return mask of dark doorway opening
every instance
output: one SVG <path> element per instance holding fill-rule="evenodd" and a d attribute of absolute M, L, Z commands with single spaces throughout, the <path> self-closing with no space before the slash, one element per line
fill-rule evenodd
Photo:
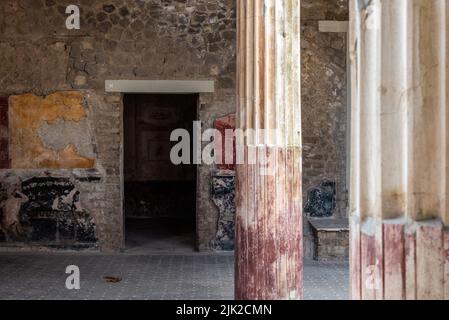
<path fill-rule="evenodd" d="M 195 247 L 196 225 L 196 205 L 197 171 L 196 165 L 173 165 L 170 159 L 171 148 L 178 142 L 170 142 L 170 136 L 173 130 L 180 129 L 186 129 L 192 138 L 193 121 L 197 120 L 197 109 L 198 95 L 129 94 L 124 97 L 124 168 L 125 184 L 124 197 L 126 250 L 131 251 L 193 251 Z"/>

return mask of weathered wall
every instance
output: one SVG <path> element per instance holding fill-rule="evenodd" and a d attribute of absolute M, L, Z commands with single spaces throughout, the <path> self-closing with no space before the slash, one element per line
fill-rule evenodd
<path fill-rule="evenodd" d="M 121 182 L 122 96 L 104 93 L 104 79 L 211 79 L 216 81 L 216 93 L 200 95 L 199 117 L 204 129 L 212 127 L 216 119 L 233 113 L 235 109 L 235 0 L 78 0 L 81 10 L 81 30 L 69 30 L 65 28 L 65 7 L 73 1 L 65 0 L 2 0 L 0 6 L 0 97 L 32 93 L 41 97 L 62 91 L 77 91 L 83 95 L 87 116 L 83 121 L 88 124 L 91 132 L 92 150 L 81 150 L 81 156 L 94 161 L 91 169 L 25 168 L 21 170 L 6 169 L 1 171 L 1 176 L 19 177 L 23 180 L 35 177 L 50 176 L 67 178 L 79 185 L 81 203 L 94 219 L 99 246 L 106 250 L 119 248 L 123 245 L 122 198 Z M 318 33 L 318 20 L 348 20 L 347 1 L 302 0 L 303 30 L 303 104 L 304 166 L 304 195 L 307 200 L 310 191 L 323 185 L 335 185 L 335 208 L 331 207 L 336 216 L 345 216 L 346 199 L 345 168 L 346 96 L 345 92 L 346 50 L 345 35 Z M 216 246 L 216 238 L 223 238 L 223 231 L 219 227 L 235 209 L 227 207 L 234 194 L 227 188 L 225 199 L 217 202 L 216 181 L 211 175 L 220 176 L 222 172 L 215 173 L 215 168 L 200 165 L 198 185 L 198 248 L 205 249 Z M 44 144 L 60 148 L 69 144 L 69 140 L 55 140 L 51 138 L 69 128 L 72 133 L 79 129 L 73 122 L 59 119 L 55 124 L 43 124 L 38 133 Z M 322 196 L 310 205 L 321 210 Z M 232 176 L 221 180 L 232 189 Z M 4 167 L 6 159 L 0 158 L 0 167 Z M 3 105 L 0 101 L 0 116 L 3 117 Z M 5 144 L 1 134 L 0 147 Z M 1 133 L 6 128 L 2 122 Z M 3 185 L 9 183 L 2 178 Z"/>
<path fill-rule="evenodd" d="M 36 144 L 31 146 L 30 150 L 45 150 L 44 154 L 49 154 L 51 159 L 61 159 L 57 155 L 67 149 L 67 146 L 87 144 L 87 150 L 80 148 L 81 152 L 94 150 L 94 168 L 84 168 L 77 162 L 81 156 L 63 158 L 64 162 L 42 162 L 30 157 L 26 167 L 19 169 L 12 167 L 15 162 L 14 154 L 10 155 L 9 168 L 0 171 L 0 201 L 2 209 L 1 227 L 3 232 L 0 241 L 6 241 L 9 246 L 17 243 L 76 248 L 95 247 L 98 243 L 104 250 L 119 248 L 121 244 L 121 219 L 119 212 L 121 207 L 119 168 L 115 167 L 119 158 L 120 143 L 119 126 L 115 129 L 101 124 L 102 118 L 113 115 L 119 120 L 121 112 L 120 96 L 105 97 L 88 90 L 79 91 L 61 92 L 55 94 L 59 100 L 67 96 L 83 97 L 80 102 L 77 98 L 73 105 L 67 100 L 62 112 L 54 121 L 68 122 L 59 132 L 49 136 L 39 134 L 45 127 L 53 125 L 44 120 L 34 126 L 26 126 L 26 132 Z M 78 124 L 82 129 L 85 125 L 83 134 L 72 137 L 64 134 L 65 128 L 78 125 L 72 116 L 82 114 L 85 124 Z M 40 103 L 33 105 L 35 111 L 27 115 L 23 115 L 23 119 L 39 119 L 45 107 Z M 14 100 L 30 99 L 31 95 L 10 96 L 8 105 L 10 118 L 14 116 Z M 14 132 L 14 123 L 10 122 L 9 134 Z M 55 134 L 60 137 L 55 143 Z M 32 100 L 42 101 L 33 96 Z M 39 145 L 48 147 L 39 149 Z"/>
<path fill-rule="evenodd" d="M 331 215 L 336 218 L 347 218 L 347 191 L 348 187 L 346 182 L 347 152 L 347 93 L 346 72 L 347 42 L 345 33 L 319 33 L 318 22 L 324 20 L 344 21 L 349 19 L 348 6 L 348 0 L 302 0 L 302 66 L 302 102 L 303 156 L 303 189 L 305 212 L 306 216 L 325 217 Z M 305 247 L 305 256 L 311 258 L 313 249 L 312 232 L 308 223 L 304 223 Z"/>
<path fill-rule="evenodd" d="M 303 180 L 304 214 L 308 217 L 321 218 L 348 219 L 347 207 L 348 190 L 347 183 L 347 76 L 347 33 L 323 33 L 319 31 L 318 24 L 321 20 L 347 21 L 349 17 L 347 0 L 332 1 L 320 0 L 302 0 L 302 116 L 303 144 L 304 148 L 303 157 Z M 234 196 L 228 189 L 234 185 L 229 183 L 230 177 L 226 169 L 234 169 L 227 166 L 221 166 L 213 180 L 221 186 L 213 191 L 214 198 L 220 207 L 221 217 L 229 216 L 228 195 Z M 305 257 L 312 258 L 316 251 L 314 247 L 315 237 L 307 220 L 304 224 L 304 237 Z M 225 117 L 217 122 L 216 127 L 221 130 L 235 125 L 235 120 Z M 219 233 L 224 235 L 229 227 L 219 227 Z M 342 244 L 338 250 L 343 250 L 347 236 L 342 237 Z M 220 223 L 224 225 L 233 227 L 233 223 Z M 220 235 L 213 243 L 219 243 Z M 338 255 L 339 251 L 330 253 Z"/>
<path fill-rule="evenodd" d="M 122 245 L 123 226 L 121 212 L 121 119 L 122 97 L 104 93 L 104 83 L 105 79 L 180 79 L 184 80 L 211 79 L 216 81 L 216 93 L 201 96 L 199 116 L 203 123 L 203 128 L 210 127 L 215 118 L 231 113 L 235 110 L 234 78 L 235 66 L 235 0 L 190 0 L 182 1 L 152 0 L 148 1 L 132 0 L 78 0 L 81 10 L 81 30 L 69 30 L 65 29 L 65 7 L 73 2 L 66 0 L 5 0 L 0 3 L 0 97 L 30 93 L 42 96 L 65 90 L 81 91 L 88 101 L 86 105 L 93 112 L 88 118 L 92 125 L 94 144 L 94 172 L 101 180 L 93 182 L 83 182 L 84 189 L 80 191 L 81 202 L 85 198 L 86 206 L 96 206 L 88 210 L 95 218 L 99 246 L 105 249 L 119 249 Z M 218 222 L 218 209 L 210 197 L 211 181 L 211 168 L 202 165 L 199 169 L 198 243 L 200 248 L 208 248 L 210 240 L 215 236 Z M 25 170 L 3 170 L 1 175 L 18 176 L 22 179 L 43 175 L 60 176 L 76 180 L 77 173 L 89 176 L 90 170 L 37 170 L 29 168 Z M 3 185 L 9 183 L 2 178 Z M 41 136 L 47 136 L 41 129 Z"/>
<path fill-rule="evenodd" d="M 12 169 L 55 168 L 94 168 L 95 160 L 91 158 L 93 154 L 91 135 L 87 121 L 87 113 L 84 106 L 84 98 L 81 93 L 72 91 L 56 93 L 43 98 L 30 94 L 11 96 L 9 100 L 9 156 Z"/>

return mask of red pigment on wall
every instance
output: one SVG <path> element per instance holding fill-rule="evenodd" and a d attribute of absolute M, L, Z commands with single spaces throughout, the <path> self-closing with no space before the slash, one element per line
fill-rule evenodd
<path fill-rule="evenodd" d="M 0 97 L 0 169 L 6 169 L 10 168 L 9 149 L 9 128 L 8 105 L 8 98 L 4 97 Z"/>

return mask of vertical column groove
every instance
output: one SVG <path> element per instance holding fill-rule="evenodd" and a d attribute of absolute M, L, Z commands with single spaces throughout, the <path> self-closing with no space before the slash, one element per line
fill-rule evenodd
<path fill-rule="evenodd" d="M 352 71 L 352 131 L 350 208 L 351 212 L 351 290 L 353 299 L 438 299 L 449 298 L 449 257 L 447 253 L 448 241 L 448 136 L 449 119 L 447 110 L 448 84 L 447 80 L 448 34 L 447 15 L 449 4 L 446 0 L 377 0 L 365 1 L 351 0 L 350 44 Z"/>
<path fill-rule="evenodd" d="M 247 135 L 244 141 L 246 163 L 237 166 L 237 212 L 236 299 L 300 299 L 302 295 L 302 238 L 301 170 L 300 63 L 300 0 L 239 0 L 238 5 L 239 10 L 238 17 L 238 128 L 249 133 L 252 129 L 256 136 Z"/>

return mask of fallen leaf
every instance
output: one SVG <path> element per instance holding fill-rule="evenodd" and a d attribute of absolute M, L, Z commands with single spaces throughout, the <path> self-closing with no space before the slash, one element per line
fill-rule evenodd
<path fill-rule="evenodd" d="M 122 281 L 122 278 L 119 277 L 107 276 L 103 278 L 105 279 L 104 280 L 109 283 L 118 283 Z"/>

